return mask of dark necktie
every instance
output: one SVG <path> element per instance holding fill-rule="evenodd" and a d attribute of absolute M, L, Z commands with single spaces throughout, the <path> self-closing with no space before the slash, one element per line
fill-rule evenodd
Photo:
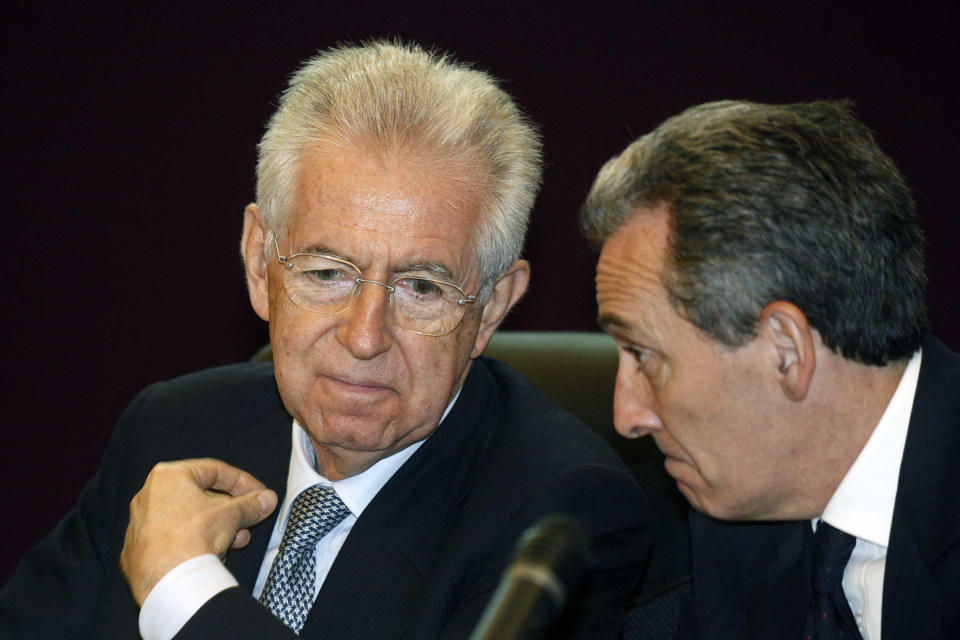
<path fill-rule="evenodd" d="M 812 552 L 812 579 L 813 591 L 804 627 L 803 640 L 862 640 L 848 602 L 842 588 L 842 579 L 845 567 L 855 546 L 855 538 L 821 521 L 814 536 Z"/>
<path fill-rule="evenodd" d="M 318 541 L 344 519 L 350 512 L 333 489 L 317 484 L 299 494 L 293 503 L 289 519 L 283 537 L 259 601 L 298 635 L 312 606 L 316 578 L 315 569 L 315 548 Z"/>

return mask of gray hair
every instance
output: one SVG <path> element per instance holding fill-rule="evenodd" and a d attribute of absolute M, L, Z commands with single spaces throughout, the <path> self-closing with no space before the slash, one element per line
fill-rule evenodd
<path fill-rule="evenodd" d="M 581 213 L 581 228 L 597 246 L 639 210 L 665 204 L 670 212 L 669 252 L 663 283 L 677 311 L 718 342 L 736 348 L 754 337 L 760 311 L 771 302 L 785 299 L 801 308 L 828 348 L 852 360 L 877 365 L 904 359 L 918 348 L 928 327 L 925 307 L 924 240 L 909 189 L 892 161 L 880 151 L 871 132 L 855 118 L 850 101 L 828 101 L 783 105 L 722 101 L 693 107 L 669 119 L 605 164 L 597 177 Z"/>
<path fill-rule="evenodd" d="M 437 167 L 482 194 L 482 214 L 475 243 L 475 255 L 481 278 L 480 302 L 485 302 L 497 277 L 519 258 L 541 176 L 541 143 L 535 128 L 490 75 L 415 45 L 380 41 L 360 45 L 331 48 L 306 61 L 292 77 L 260 143 L 257 170 L 257 201 L 271 239 L 284 231 L 293 198 L 302 154 L 323 145 L 356 148 L 382 153 L 399 150 L 432 159 Z"/>

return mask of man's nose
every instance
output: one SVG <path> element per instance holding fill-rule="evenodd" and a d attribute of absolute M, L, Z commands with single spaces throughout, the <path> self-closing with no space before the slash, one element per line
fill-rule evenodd
<path fill-rule="evenodd" d="M 614 395 L 614 425 L 619 434 L 627 438 L 638 438 L 663 429 L 663 424 L 656 410 L 656 398 L 648 380 L 642 373 L 638 372 L 632 362 L 624 363 L 622 358 L 616 379 Z"/>
<path fill-rule="evenodd" d="M 344 313 L 344 319 L 337 328 L 336 334 L 338 339 L 348 350 L 355 359 L 369 360 L 388 350 L 392 344 L 392 336 L 389 325 L 389 291 L 386 285 L 378 281 L 364 280 L 360 284 L 360 289 L 349 308 Z"/>

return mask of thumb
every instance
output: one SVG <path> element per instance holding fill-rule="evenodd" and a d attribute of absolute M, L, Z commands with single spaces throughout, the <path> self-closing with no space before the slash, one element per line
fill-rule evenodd
<path fill-rule="evenodd" d="M 278 500 L 277 495 L 274 491 L 267 489 L 254 491 L 235 497 L 230 497 L 231 506 L 235 512 L 234 534 L 231 540 L 220 540 L 218 547 L 221 551 L 221 557 L 227 548 L 241 548 L 249 544 L 250 536 L 249 527 L 262 521 L 272 513 L 276 507 Z"/>
<path fill-rule="evenodd" d="M 238 522 L 238 528 L 245 528 L 261 522 L 269 516 L 277 506 L 278 500 L 277 494 L 269 488 L 257 491 L 253 491 L 238 497 L 234 498 L 234 503 L 240 514 Z"/>

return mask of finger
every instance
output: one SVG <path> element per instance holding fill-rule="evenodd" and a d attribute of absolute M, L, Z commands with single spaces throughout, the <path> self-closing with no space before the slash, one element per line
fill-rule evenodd
<path fill-rule="evenodd" d="M 234 496 L 238 496 L 265 489 L 264 485 L 252 475 L 223 461 L 211 458 L 184 460 L 183 463 L 193 476 L 201 488 L 224 492 Z"/>
<path fill-rule="evenodd" d="M 251 537 L 250 533 L 248 529 L 240 529 L 236 534 L 234 539 L 230 546 L 233 549 L 239 549 L 245 547 L 249 542 Z"/>

